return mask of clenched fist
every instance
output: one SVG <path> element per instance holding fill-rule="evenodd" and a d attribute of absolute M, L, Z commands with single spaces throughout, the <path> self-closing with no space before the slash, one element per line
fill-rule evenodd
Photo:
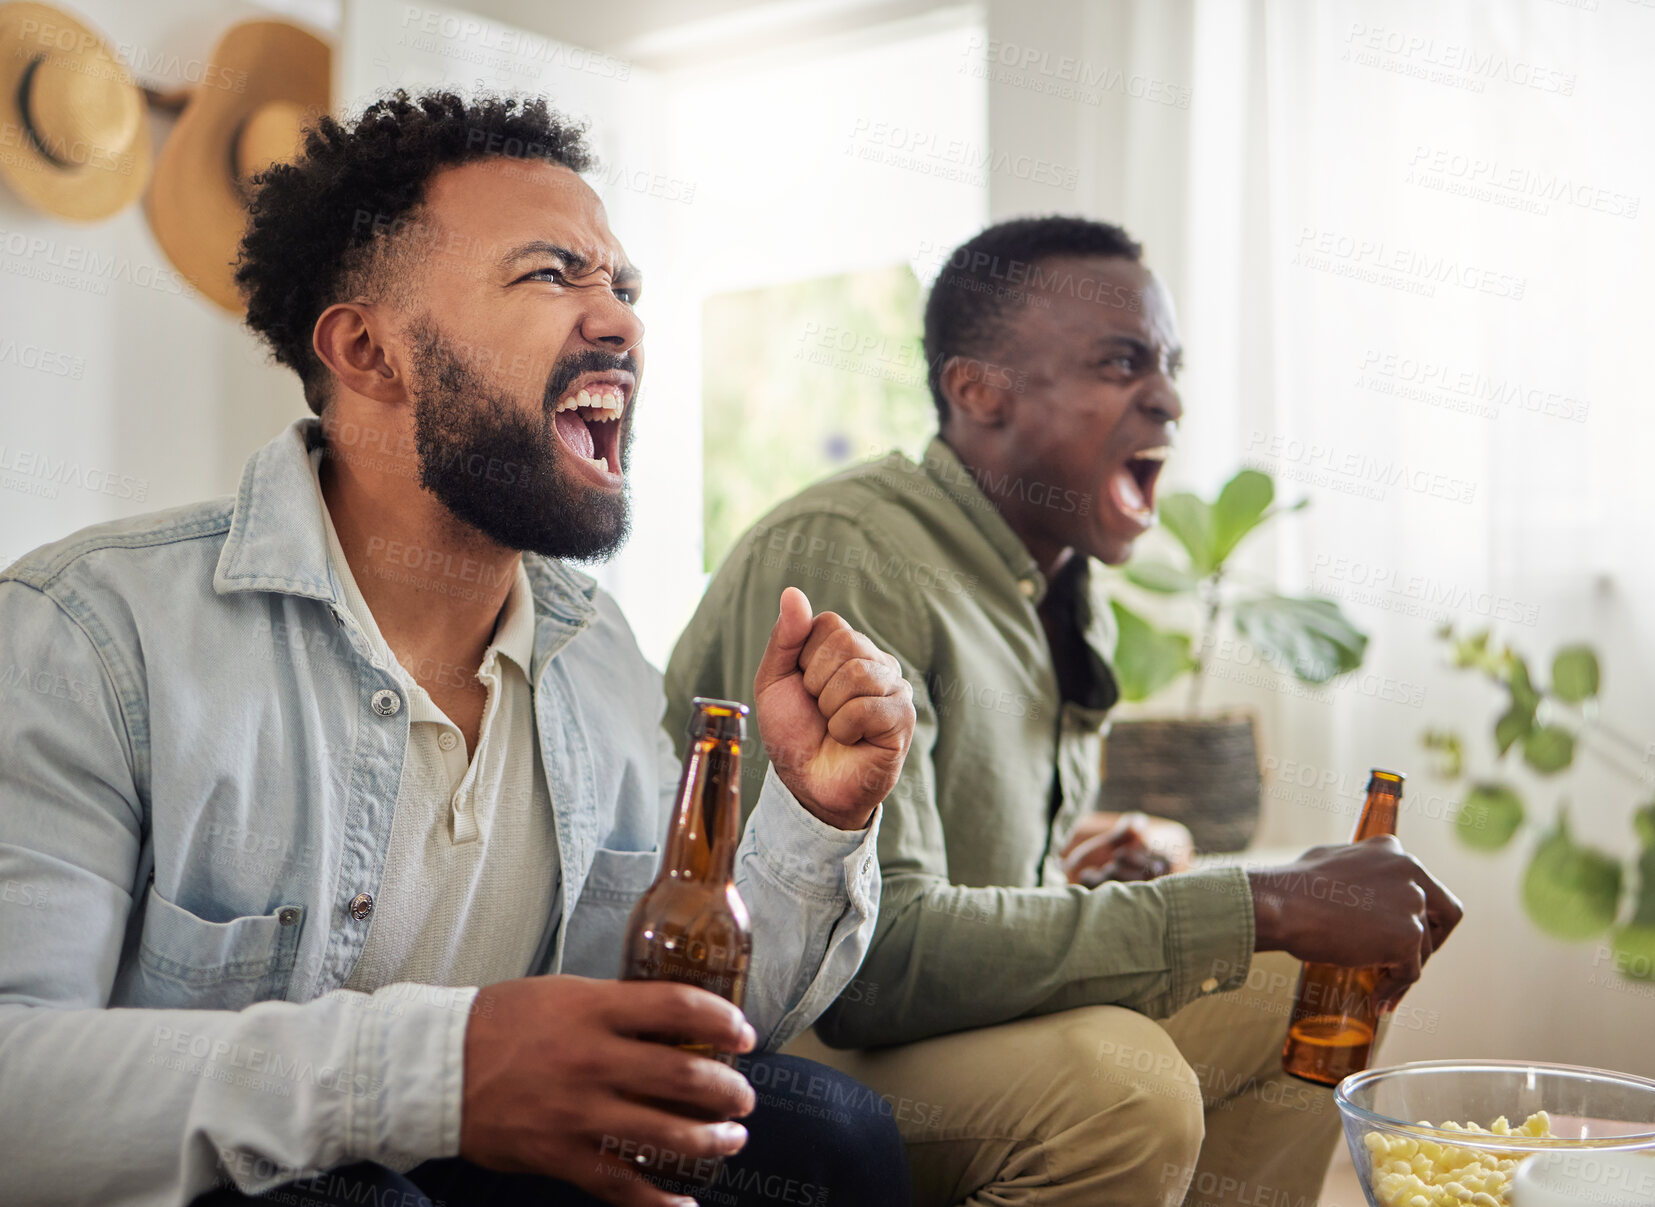
<path fill-rule="evenodd" d="M 782 592 L 779 615 L 754 678 L 754 701 L 761 739 L 782 782 L 815 817 L 839 829 L 856 830 L 867 826 L 873 810 L 895 786 L 912 738 L 916 718 L 911 689 L 895 660 L 831 611 L 814 616 L 805 594 L 791 586 Z"/>

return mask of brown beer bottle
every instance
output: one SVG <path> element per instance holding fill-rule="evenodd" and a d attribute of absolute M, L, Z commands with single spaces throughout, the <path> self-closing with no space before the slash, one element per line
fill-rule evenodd
<path fill-rule="evenodd" d="M 620 980 L 667 980 L 698 986 L 743 1007 L 752 944 L 749 915 L 734 882 L 736 853 L 741 833 L 741 750 L 747 706 L 735 702 L 696 697 L 671 829 L 660 870 L 631 913 L 623 945 Z M 637 1155 L 638 1171 L 655 1184 L 675 1193 L 713 1184 L 723 1161 L 717 1158 L 694 1159 L 665 1150 Z M 734 1066 L 735 1056 L 669 1033 L 647 1037 Z M 684 1114 L 683 1106 L 662 1103 L 669 1111 Z"/>
<path fill-rule="evenodd" d="M 1345 967 L 1336 965 L 1307 963 L 1303 966 L 1297 997 L 1283 1051 L 1283 1070 L 1300 1079 L 1331 1086 L 1368 1065 L 1378 1020 L 1373 994 L 1381 971 L 1378 967 Z M 1404 775 L 1376 768 L 1371 771 L 1366 802 L 1352 841 L 1357 842 L 1380 835 L 1395 835 Z"/>
<path fill-rule="evenodd" d="M 734 863 L 741 832 L 740 780 L 746 706 L 737 702 L 695 698 L 673 821 L 658 876 L 634 906 L 626 932 L 620 980 L 667 980 L 697 985 L 742 1007 L 751 952 L 750 918 L 734 883 Z M 733 1064 L 734 1057 L 705 1045 L 681 1043 L 685 1049 Z M 662 1036 L 664 1042 L 680 1043 L 674 1037 Z"/>

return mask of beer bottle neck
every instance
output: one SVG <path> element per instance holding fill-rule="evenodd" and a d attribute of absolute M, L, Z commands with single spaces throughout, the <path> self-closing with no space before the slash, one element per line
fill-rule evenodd
<path fill-rule="evenodd" d="M 1362 814 L 1352 841 L 1358 842 L 1371 837 L 1396 834 L 1399 803 L 1399 795 L 1387 786 L 1370 789 Z"/>
<path fill-rule="evenodd" d="M 735 856 L 740 834 L 740 741 L 705 737 L 693 741 L 681 776 L 673 824 L 664 855 L 662 871 L 678 878 L 713 883 L 733 882 Z"/>

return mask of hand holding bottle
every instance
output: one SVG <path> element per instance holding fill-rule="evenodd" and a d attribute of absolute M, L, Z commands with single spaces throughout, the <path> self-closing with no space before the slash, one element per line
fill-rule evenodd
<path fill-rule="evenodd" d="M 652 1042 L 646 1037 L 672 1030 L 722 1052 L 751 1051 L 756 1037 L 737 1006 L 701 989 L 682 984 L 605 981 L 562 975 L 502 981 L 480 989 L 465 1036 L 460 1155 L 487 1168 L 540 1173 L 567 1181 L 609 1202 L 636 1207 L 664 1207 L 693 1200 L 661 1191 L 641 1178 L 632 1151 L 671 1152 L 690 1162 L 709 1162 L 739 1151 L 747 1139 L 744 1127 L 728 1119 L 747 1115 L 756 1103 L 753 1090 L 739 1073 L 717 1061 Z"/>
<path fill-rule="evenodd" d="M 1350 844 L 1312 848 L 1291 865 L 1251 871 L 1258 950 L 1284 950 L 1304 961 L 1352 967 L 1382 967 L 1374 996 L 1381 1011 L 1394 1005 L 1418 978 L 1423 965 L 1459 923 L 1464 911 L 1460 901 L 1408 853 L 1394 836 L 1385 835 Z"/>

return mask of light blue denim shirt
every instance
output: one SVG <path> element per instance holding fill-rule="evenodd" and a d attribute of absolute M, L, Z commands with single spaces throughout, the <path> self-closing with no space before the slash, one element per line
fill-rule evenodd
<path fill-rule="evenodd" d="M 299 421 L 249 460 L 237 497 L 94 527 L 27 555 L 0 576 L 0 1196 L 6 1203 L 184 1204 L 225 1176 L 249 1193 L 358 1159 L 401 1168 L 458 1152 L 464 1036 L 476 988 L 394 985 L 366 994 L 341 989 L 361 953 L 384 864 L 411 712 L 344 614 L 307 455 L 320 427 Z M 525 554 L 536 614 L 532 678 L 538 739 L 555 813 L 562 886 L 549 916 L 501 919 L 543 934 L 530 972 L 614 977 L 629 909 L 654 876 L 676 786 L 677 761 L 660 723 L 665 698 L 615 604 L 587 577 L 558 562 Z M 756 928 L 746 1010 L 765 1048 L 776 1049 L 807 1027 L 853 977 L 869 944 L 878 904 L 877 825 L 845 833 L 813 818 L 771 774 L 739 848 L 737 881 Z"/>

